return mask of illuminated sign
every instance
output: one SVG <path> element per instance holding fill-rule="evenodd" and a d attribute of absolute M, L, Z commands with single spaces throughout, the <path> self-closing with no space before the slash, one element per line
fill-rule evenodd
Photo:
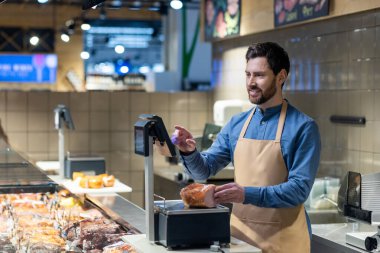
<path fill-rule="evenodd" d="M 0 54 L 0 82 L 6 82 L 29 83 L 40 83 L 53 84 L 56 82 L 57 62 L 57 56 L 54 54 L 37 54 L 27 55 L 5 54 Z"/>

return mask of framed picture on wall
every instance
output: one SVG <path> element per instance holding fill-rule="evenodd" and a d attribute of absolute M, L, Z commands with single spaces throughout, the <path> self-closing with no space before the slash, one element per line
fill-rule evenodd
<path fill-rule="evenodd" d="M 327 16 L 329 13 L 329 0 L 274 0 L 274 19 L 275 27 L 281 26 L 302 21 L 320 17 L 323 16 Z"/>
<path fill-rule="evenodd" d="M 204 28 L 204 34 L 205 40 L 209 41 L 213 39 L 219 38 L 223 38 L 240 34 L 241 7 L 241 0 L 205 0 L 204 5 L 204 13 L 205 17 Z"/>

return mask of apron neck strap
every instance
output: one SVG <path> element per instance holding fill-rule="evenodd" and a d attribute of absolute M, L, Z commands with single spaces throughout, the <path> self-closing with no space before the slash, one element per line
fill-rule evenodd
<path fill-rule="evenodd" d="M 280 116 L 277 128 L 276 137 L 275 142 L 280 142 L 284 124 L 285 121 L 287 108 L 288 104 L 286 100 L 283 100 Z M 242 137 L 243 139 L 249 124 L 257 108 L 257 105 L 252 111 L 247 119 L 244 124 L 239 136 L 240 140 Z"/>
<path fill-rule="evenodd" d="M 286 116 L 287 109 L 288 103 L 287 104 L 286 100 L 283 100 L 280 116 L 277 128 L 276 137 L 275 141 L 278 142 L 280 142 L 283 129 Z"/>
<path fill-rule="evenodd" d="M 240 131 L 239 139 L 240 139 L 244 138 L 244 136 L 248 127 L 249 124 L 254 114 L 257 107 L 256 105 L 256 107 L 252 109 L 252 111 L 247 119 L 244 124 L 241 133 Z"/>

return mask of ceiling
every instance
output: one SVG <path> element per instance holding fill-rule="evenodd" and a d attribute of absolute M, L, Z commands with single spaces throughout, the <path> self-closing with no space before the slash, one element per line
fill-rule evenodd
<path fill-rule="evenodd" d="M 170 5 L 170 0 L 105 0 L 48 0 L 44 0 L 48 2 L 44 4 L 67 5 L 76 6 L 80 6 L 85 9 L 87 9 L 94 5 L 98 4 L 102 4 L 106 8 L 114 9 L 125 8 L 135 9 L 155 10 L 158 8 L 166 7 Z M 5 4 L 32 4 L 39 5 L 38 0 L 0 0 L 0 3 Z M 188 8 L 199 8 L 199 4 L 201 0 L 182 0 L 182 2 L 186 3 Z"/>

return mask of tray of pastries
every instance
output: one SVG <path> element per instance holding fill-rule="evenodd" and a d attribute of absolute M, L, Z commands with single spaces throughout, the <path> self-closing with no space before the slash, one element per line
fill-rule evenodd
<path fill-rule="evenodd" d="M 11 194 L 0 194 L 0 252 L 19 253 L 26 252 L 31 253 L 52 252 L 78 252 L 131 253 L 137 252 L 132 246 L 122 241 L 123 236 L 137 233 L 133 229 L 129 229 L 106 217 L 103 213 L 87 202 L 81 203 L 77 197 L 66 190 L 62 190 L 54 193 L 33 193 Z"/>

